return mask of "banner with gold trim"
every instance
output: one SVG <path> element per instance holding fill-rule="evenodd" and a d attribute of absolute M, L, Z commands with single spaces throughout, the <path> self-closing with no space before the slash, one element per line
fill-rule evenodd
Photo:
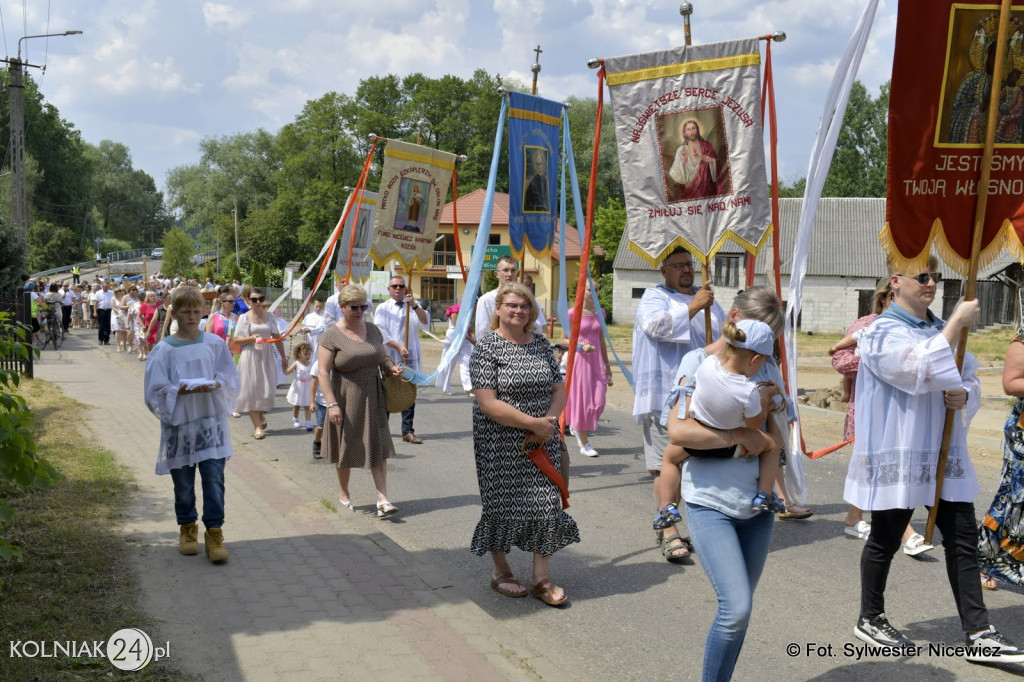
<path fill-rule="evenodd" d="M 396 140 L 387 140 L 370 254 L 374 262 L 382 266 L 392 259 L 398 260 L 406 271 L 423 268 L 431 263 L 440 215 L 445 202 L 456 158 L 454 154 Z"/>
<path fill-rule="evenodd" d="M 562 107 L 561 103 L 518 92 L 509 92 L 509 129 L 510 141 L 509 164 L 509 231 L 511 252 L 518 261 L 527 249 L 537 258 L 547 258 L 553 246 L 556 221 L 557 191 L 556 178 L 558 173 L 560 124 Z"/>
<path fill-rule="evenodd" d="M 655 268 L 674 247 L 681 245 L 706 264 L 729 238 L 753 254 L 761 248 L 771 228 L 769 186 L 765 169 L 761 115 L 760 54 L 758 40 L 754 38 L 605 59 L 604 65 L 614 116 L 617 147 L 626 205 L 629 248 Z"/>
<path fill-rule="evenodd" d="M 910 2 L 903 0 L 899 3 L 889 109 L 886 223 L 880 237 L 884 249 L 901 269 L 921 270 L 934 249 L 948 265 L 964 274 L 968 270 L 996 47 L 1000 5 L 987 2 L 937 0 Z M 1004 246 L 1024 262 L 1024 125 L 1024 4 L 1012 7 L 999 99 L 994 148 L 978 266 L 983 267 L 997 257 Z"/>
<path fill-rule="evenodd" d="M 335 271 L 343 279 L 347 274 L 350 282 L 361 284 L 369 279 L 372 268 L 372 263 L 369 257 L 369 247 L 378 199 L 377 193 L 365 191 L 351 194 L 347 200 L 345 210 L 348 210 L 348 216 L 336 248 L 337 253 Z M 348 205 L 358 199 L 358 203 L 349 210 Z M 353 243 L 353 230 L 355 238 Z"/>

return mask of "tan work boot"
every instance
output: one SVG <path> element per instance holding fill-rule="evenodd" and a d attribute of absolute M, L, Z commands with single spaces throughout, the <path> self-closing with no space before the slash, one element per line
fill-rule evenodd
<path fill-rule="evenodd" d="M 205 531 L 204 537 L 205 551 L 210 560 L 215 563 L 226 561 L 229 555 L 227 550 L 223 545 L 223 533 L 221 528 L 210 528 Z"/>
<path fill-rule="evenodd" d="M 198 524 L 194 522 L 187 524 L 180 525 L 179 548 L 179 552 L 184 555 L 195 555 L 199 553 L 198 534 Z"/>

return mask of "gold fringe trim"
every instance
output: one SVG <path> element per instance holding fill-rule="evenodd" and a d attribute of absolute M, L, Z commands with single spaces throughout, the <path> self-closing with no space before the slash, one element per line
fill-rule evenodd
<path fill-rule="evenodd" d="M 749 242 L 732 230 L 727 230 L 715 243 L 706 255 L 702 253 L 692 244 L 681 236 L 675 238 L 654 257 L 630 240 L 627 244 L 629 250 L 654 269 L 658 270 L 670 252 L 679 246 L 684 247 L 702 266 L 706 266 L 724 246 L 727 242 L 731 241 L 753 255 L 757 255 L 767 242 L 774 229 L 774 225 L 770 223 L 756 245 Z"/>
<path fill-rule="evenodd" d="M 919 272 L 927 269 L 927 259 L 933 252 L 948 266 L 962 276 L 966 276 L 970 268 L 970 259 L 961 257 L 949 244 L 941 219 L 936 218 L 922 250 L 916 254 L 904 254 L 896 247 L 892 235 L 892 226 L 887 220 L 879 236 L 879 241 L 884 252 L 894 263 L 897 268 L 909 272 Z M 981 270 L 996 260 L 1004 248 L 1020 262 L 1024 264 L 1024 246 L 1018 237 L 1011 221 L 1006 218 L 988 245 L 983 245 L 978 257 L 977 269 Z"/>
<path fill-rule="evenodd" d="M 411 274 L 415 271 L 424 269 L 432 263 L 432 252 L 424 261 L 417 260 L 407 263 L 403 258 L 403 254 L 397 250 L 380 257 L 372 251 L 368 254 L 377 266 L 383 268 L 389 261 L 396 260 L 402 265 L 405 272 Z"/>

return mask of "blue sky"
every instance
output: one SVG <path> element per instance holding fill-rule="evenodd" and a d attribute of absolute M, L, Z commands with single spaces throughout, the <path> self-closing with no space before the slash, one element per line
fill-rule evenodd
<path fill-rule="evenodd" d="M 47 63 L 46 74 L 33 70 L 44 96 L 93 144 L 107 138 L 129 146 L 135 167 L 150 173 L 162 188 L 168 169 L 199 160 L 198 143 L 203 137 L 227 135 L 263 128 L 272 131 L 293 120 L 307 101 L 330 91 L 352 93 L 362 77 L 419 72 L 435 77 L 450 73 L 467 78 L 476 68 L 530 82 L 535 45 L 542 47 L 539 94 L 554 99 L 597 95 L 595 74 L 585 66 L 588 59 L 663 49 L 685 41 L 678 2 L 658 0 L 309 0 L 221 2 L 190 0 L 26 0 L 1 2 L 5 54 L 15 56 L 19 36 L 76 29 L 84 35 L 24 41 L 22 57 L 35 64 Z M 692 30 L 694 42 L 705 43 L 785 31 L 789 39 L 773 48 L 780 131 L 780 172 L 784 179 L 804 176 L 825 93 L 837 61 L 867 0 L 693 0 Z M 859 76 L 873 94 L 890 76 L 897 0 L 885 0 L 880 6 Z"/>

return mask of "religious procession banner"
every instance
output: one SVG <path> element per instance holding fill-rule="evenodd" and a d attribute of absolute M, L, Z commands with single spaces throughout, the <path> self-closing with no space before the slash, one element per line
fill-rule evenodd
<path fill-rule="evenodd" d="M 949 266 L 965 274 L 968 270 L 989 105 L 999 107 L 979 263 L 981 268 L 996 258 L 1004 245 L 1024 262 L 1024 162 L 1024 5 L 1013 6 L 997 102 L 989 103 L 996 51 L 999 5 L 989 2 L 937 0 L 912 2 L 900 1 L 890 96 L 886 223 L 880 237 L 884 249 L 901 269 L 922 270 L 933 248 Z"/>
<path fill-rule="evenodd" d="M 557 178 L 559 154 L 559 127 L 563 104 L 518 92 L 510 92 L 509 97 L 510 170 L 509 185 L 509 223 L 511 252 L 517 260 L 521 260 L 527 248 L 536 258 L 547 258 L 553 246 L 556 221 Z"/>
<path fill-rule="evenodd" d="M 439 220 L 446 198 L 456 158 L 453 154 L 414 144 L 389 139 L 385 152 L 370 255 L 374 262 L 382 266 L 392 259 L 398 260 L 406 271 L 422 268 L 431 263 Z"/>
<path fill-rule="evenodd" d="M 342 215 L 348 210 L 348 216 L 336 248 L 337 254 L 335 270 L 338 276 L 344 279 L 347 274 L 349 282 L 362 284 L 369 278 L 372 267 L 369 251 L 371 232 L 377 207 L 378 195 L 373 192 L 353 192 L 348 198 Z M 350 208 L 348 206 L 357 200 L 359 204 Z"/>
<path fill-rule="evenodd" d="M 626 205 L 629 248 L 655 268 L 674 247 L 683 245 L 698 259 L 706 264 L 729 238 L 755 254 L 764 243 L 771 226 L 769 188 L 765 169 L 760 107 L 760 57 L 758 39 L 746 39 L 607 59 L 603 60 L 614 116 L 617 147 Z"/>

